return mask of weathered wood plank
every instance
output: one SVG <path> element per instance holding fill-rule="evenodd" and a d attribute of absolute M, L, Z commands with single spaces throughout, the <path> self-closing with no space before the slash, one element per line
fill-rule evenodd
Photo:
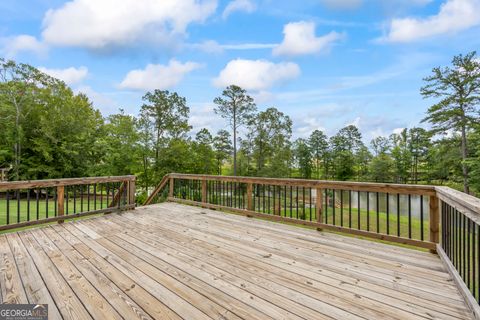
<path fill-rule="evenodd" d="M 340 307 L 368 318 L 380 318 L 384 319 L 395 318 L 403 319 L 412 317 L 412 313 L 427 317 L 437 312 L 419 306 L 413 307 L 409 302 L 396 299 L 357 287 L 353 290 L 346 289 L 342 281 L 325 277 L 323 282 L 318 282 L 318 277 L 314 279 L 292 273 L 280 268 L 273 268 L 260 260 L 255 260 L 244 257 L 240 257 L 233 252 L 224 249 L 207 243 L 193 243 L 185 240 L 189 238 L 179 234 L 171 233 L 165 238 L 145 231 L 133 230 L 127 235 L 122 235 L 122 243 L 130 242 L 140 248 L 150 248 L 154 251 L 168 251 L 172 248 L 208 263 L 215 260 L 214 265 L 221 268 L 226 272 L 230 272 L 247 280 L 254 282 L 272 290 L 280 291 L 272 287 L 272 282 L 301 293 L 307 296 L 327 302 L 334 306 Z M 458 312 L 452 313 L 458 317 Z M 439 317 L 443 313 L 438 313 Z"/>
<path fill-rule="evenodd" d="M 372 288 L 380 292 L 377 297 L 384 297 L 385 300 L 390 296 L 392 297 L 390 301 L 403 301 L 402 303 L 398 302 L 397 304 L 401 304 L 405 309 L 407 305 L 411 307 L 412 300 L 419 304 L 423 302 L 427 306 L 432 308 L 424 312 L 435 312 L 435 310 L 443 310 L 458 316 L 458 311 L 453 310 L 443 304 L 438 304 L 435 300 L 442 300 L 433 295 L 431 301 L 423 301 L 424 297 L 421 295 L 418 296 L 406 294 L 399 291 L 400 287 L 397 285 L 389 285 L 393 289 L 388 289 L 385 287 L 381 287 L 372 283 L 362 282 L 366 279 L 352 279 L 350 280 L 340 274 L 334 274 L 330 277 L 325 277 L 321 275 L 329 272 L 324 269 L 322 273 L 313 275 L 312 271 L 307 270 L 315 270 L 319 267 L 309 265 L 304 268 L 300 264 L 296 263 L 294 267 L 287 260 L 283 266 L 278 265 L 276 267 L 268 266 L 264 268 L 270 272 L 276 272 L 287 267 L 302 276 L 306 274 L 312 274 L 312 277 L 323 277 L 325 282 L 327 278 L 330 281 L 336 281 L 336 285 L 341 288 L 351 285 L 354 289 L 351 291 L 354 293 L 358 293 L 359 288 L 357 288 L 358 285 L 365 286 L 365 290 L 372 290 Z M 120 220 L 131 217 L 131 221 L 127 222 L 122 226 L 126 229 L 128 225 L 132 228 L 135 220 L 135 223 L 142 222 L 142 225 L 138 229 L 134 229 L 130 232 L 128 234 L 136 238 L 147 237 L 141 240 L 147 241 L 148 238 L 153 239 L 156 241 L 163 241 L 176 240 L 179 234 L 188 234 L 188 237 L 194 236 L 195 238 L 200 239 L 191 230 L 187 231 L 181 228 L 175 227 L 173 226 L 166 229 L 168 226 L 162 223 L 162 229 L 158 229 L 155 222 L 151 233 L 148 233 L 148 224 L 153 225 L 150 216 L 145 221 L 139 220 L 137 215 L 135 218 L 131 215 L 125 215 L 120 219 L 115 219 L 115 223 L 123 224 Z M 239 247 L 238 252 L 243 256 L 253 249 L 247 244 L 244 246 Z M 195 242 L 194 250 L 201 252 L 211 252 L 213 247 L 198 248 L 199 242 Z M 251 260 L 256 260 L 269 252 L 264 253 L 260 252 L 257 254 L 252 254 Z M 211 239 L 211 245 L 218 249 L 218 243 L 223 243 L 218 239 Z M 263 259 L 260 261 L 273 262 L 276 256 L 275 255 L 269 259 Z M 182 246 L 190 246 L 189 242 L 179 240 Z M 177 236 L 170 234 L 168 230 L 176 230 L 173 232 L 178 232 Z M 236 259 L 237 263 L 242 263 L 237 256 L 233 261 Z M 326 285 L 320 283 L 319 288 Z M 212 258 L 215 257 L 210 254 L 206 254 Z M 239 232 L 246 232 L 243 230 L 239 230 Z M 157 234 L 161 234 L 164 236 L 157 236 Z M 223 244 L 221 248 L 226 248 Z M 231 267 L 235 269 L 235 264 Z M 424 254 L 428 256 L 430 254 L 426 253 Z M 176 219 L 180 219 L 178 215 Z M 252 274 L 256 274 L 255 272 L 251 272 Z M 155 233 L 153 230 L 158 230 Z M 161 213 L 160 217 L 164 215 Z M 218 258 L 216 261 L 220 261 Z M 249 262 L 250 265 L 253 262 Z M 228 249 L 231 250 L 230 246 Z"/>
<path fill-rule="evenodd" d="M 52 261 L 51 261 L 33 235 L 29 232 L 20 232 L 19 235 L 22 241 L 33 260 L 39 272 L 42 276 L 44 282 L 56 304 L 63 318 L 68 319 L 92 319 L 92 317 L 67 283 Z"/>
<path fill-rule="evenodd" d="M 294 179 L 276 178 L 243 177 L 206 175 L 185 174 L 172 173 L 168 175 L 172 178 L 194 180 L 227 181 L 247 183 L 288 186 L 301 186 L 315 188 L 319 187 L 322 188 L 377 192 L 407 194 L 430 195 L 436 195 L 435 187 L 430 185 L 418 185 L 396 184 L 361 182 L 346 182 L 323 180 Z"/>
<path fill-rule="evenodd" d="M 116 182 L 131 181 L 135 179 L 135 176 L 129 175 L 127 176 L 96 177 L 80 178 L 56 179 L 34 180 L 22 181 L 18 181 L 0 182 L 0 191 L 12 190 L 25 189 L 42 188 L 49 187 L 66 186 L 73 185 L 82 185 L 99 183 Z"/>
<path fill-rule="evenodd" d="M 134 301 L 147 313 L 154 319 L 164 319 L 179 320 L 181 318 L 160 301 L 153 295 L 143 288 L 132 278 L 122 272 L 106 259 L 90 248 L 78 237 L 69 231 L 72 230 L 76 233 L 76 229 L 60 227 L 61 226 L 53 226 L 54 229 L 87 260 L 99 270 L 111 281 L 116 285 L 128 296 Z"/>
<path fill-rule="evenodd" d="M 94 284 L 96 288 L 118 313 L 122 315 L 122 317 L 130 319 L 153 319 L 147 314 L 132 300 L 114 283 L 108 279 L 105 275 L 73 248 L 68 241 L 52 228 L 44 228 L 43 231 L 48 238 L 56 245 L 69 260 L 73 264 L 75 265 L 82 274 L 90 283 Z"/>
<path fill-rule="evenodd" d="M 44 251 L 51 260 L 85 307 L 92 316 L 96 319 L 122 319 L 122 317 L 98 291 L 83 275 L 72 262 L 68 260 L 65 256 L 45 234 L 42 229 L 36 229 L 31 231 L 33 235 L 42 247 Z"/>
<path fill-rule="evenodd" d="M 0 235 L 0 289 L 3 302 L 1 303 L 14 304 L 28 303 L 28 301 L 19 273 L 17 269 L 13 254 L 4 235 Z"/>
<path fill-rule="evenodd" d="M 12 249 L 18 270 L 22 279 L 22 284 L 25 290 L 29 303 L 38 304 L 49 304 L 48 310 L 50 319 L 62 319 L 57 307 L 54 302 L 44 282 L 33 261 L 19 237 L 17 233 L 6 234 L 6 237 Z"/>

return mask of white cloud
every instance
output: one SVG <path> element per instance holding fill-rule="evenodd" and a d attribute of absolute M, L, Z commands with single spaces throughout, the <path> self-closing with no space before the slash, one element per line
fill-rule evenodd
<path fill-rule="evenodd" d="M 34 37 L 29 35 L 19 35 L 17 36 L 8 38 L 3 40 L 4 44 L 2 51 L 7 58 L 11 58 L 15 57 L 18 53 L 23 52 L 32 52 L 36 54 L 41 56 L 46 54 L 48 49 L 46 45 L 38 40 Z"/>
<path fill-rule="evenodd" d="M 106 115 L 113 114 L 118 112 L 119 105 L 112 99 L 105 94 L 96 91 L 89 86 L 81 86 L 74 89 L 75 94 L 81 93 L 85 94 L 92 102 L 95 108 L 101 110 L 102 114 Z"/>
<path fill-rule="evenodd" d="M 152 90 L 157 89 L 164 90 L 173 87 L 179 83 L 187 73 L 199 68 L 201 65 L 197 63 L 188 61 L 189 62 L 182 63 L 174 59 L 171 59 L 168 65 L 152 64 L 148 64 L 145 69 L 141 69 L 133 70 L 128 73 L 120 84 L 120 88 L 140 90 Z"/>
<path fill-rule="evenodd" d="M 221 117 L 214 112 L 215 105 L 211 102 L 206 102 L 196 103 L 194 102 L 189 104 L 191 109 L 189 120 L 189 124 L 193 127 L 192 133 L 196 133 L 203 128 L 207 128 L 213 135 L 219 130 L 224 128 L 224 122 Z"/>
<path fill-rule="evenodd" d="M 327 51 L 334 43 L 343 38 L 343 35 L 336 32 L 331 32 L 318 38 L 315 34 L 315 24 L 312 22 L 301 21 L 299 22 L 289 23 L 283 27 L 284 38 L 282 43 L 273 49 L 273 55 L 281 55 L 292 56 L 310 54 L 318 53 L 322 51 Z"/>
<path fill-rule="evenodd" d="M 209 53 L 217 54 L 222 53 L 226 50 L 255 50 L 270 49 L 275 48 L 279 44 L 265 43 L 250 43 L 228 44 L 221 44 L 213 40 L 207 40 L 200 43 L 193 43 L 185 45 L 189 48 L 196 50 L 200 50 L 204 52 Z"/>
<path fill-rule="evenodd" d="M 359 7 L 363 4 L 363 0 L 321 0 L 322 4 L 323 4 L 328 7 L 334 9 L 354 9 Z"/>
<path fill-rule="evenodd" d="M 202 22 L 215 12 L 217 4 L 217 0 L 124 0 L 120 1 L 112 0 L 71 0 L 58 9 L 49 10 L 44 17 L 43 37 L 46 42 L 53 45 L 86 47 L 92 49 L 103 49 L 113 46 L 125 46 L 139 40 L 153 40 L 157 43 L 166 42 L 185 34 L 188 25 L 195 22 Z"/>
<path fill-rule="evenodd" d="M 268 89 L 277 84 L 282 83 L 300 76 L 300 69 L 298 65 L 294 63 L 287 63 L 283 62 L 279 63 L 275 63 L 265 60 L 254 60 L 236 59 L 229 62 L 226 66 L 220 73 L 218 77 L 214 79 L 214 85 L 218 87 L 225 87 L 231 85 L 237 85 L 247 90 L 258 91 L 263 91 Z"/>
<path fill-rule="evenodd" d="M 455 33 L 475 26 L 480 25 L 480 0 L 448 0 L 441 5 L 439 13 L 425 18 L 414 18 L 410 17 L 406 18 L 394 19 L 390 22 L 388 33 L 385 37 L 379 40 L 390 42 L 409 42 L 446 33 Z"/>
<path fill-rule="evenodd" d="M 69 85 L 77 84 L 83 81 L 87 77 L 88 73 L 88 68 L 83 66 L 78 68 L 72 67 L 64 69 L 51 69 L 40 67 L 38 69 L 43 72 L 55 78 L 59 79 L 63 81 Z"/>
<path fill-rule="evenodd" d="M 250 0 L 234 0 L 230 2 L 229 2 L 223 12 L 222 17 L 224 19 L 228 18 L 228 16 L 234 12 L 240 11 L 250 13 L 256 10 L 256 5 Z"/>

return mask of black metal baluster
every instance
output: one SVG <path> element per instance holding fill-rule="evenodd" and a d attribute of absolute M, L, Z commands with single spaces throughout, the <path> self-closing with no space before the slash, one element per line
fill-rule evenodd
<path fill-rule="evenodd" d="M 58 195 L 57 192 L 57 188 L 55 188 L 54 191 L 54 215 L 56 218 L 57 214 L 57 206 L 58 202 L 57 199 Z"/>
<path fill-rule="evenodd" d="M 267 208 L 266 213 L 269 213 L 267 214 L 271 213 L 270 210 L 271 206 L 270 205 L 270 200 L 271 190 L 271 186 L 269 185 L 268 184 L 267 200 L 267 206 L 268 210 Z"/>
<path fill-rule="evenodd" d="M 84 195 L 84 186 L 82 185 L 78 187 L 80 187 L 80 212 L 83 213 L 84 211 L 84 203 L 83 199 Z M 113 185 L 112 194 L 112 203 L 114 200 L 114 193 L 115 185 Z"/>
<path fill-rule="evenodd" d="M 93 193 L 94 191 L 94 210 L 98 209 L 97 208 L 97 184 L 94 184 Z M 126 190 L 126 187 L 123 189 Z"/>
<path fill-rule="evenodd" d="M 30 221 L 30 195 L 31 191 L 29 188 L 27 191 L 27 221 Z"/>
<path fill-rule="evenodd" d="M 7 189 L 6 194 L 6 224 L 9 225 L 10 223 L 10 193 Z"/>
<path fill-rule="evenodd" d="M 411 196 L 409 193 L 408 198 L 408 226 L 409 238 L 412 238 L 412 220 L 411 203 Z"/>
<path fill-rule="evenodd" d="M 36 220 L 39 220 L 39 197 L 40 191 L 37 187 L 36 192 Z"/>
<path fill-rule="evenodd" d="M 328 224 L 328 189 L 324 189 L 324 196 L 325 208 L 324 212 L 325 220 L 325 224 Z"/>
<path fill-rule="evenodd" d="M 379 194 L 380 193 L 376 192 L 376 229 L 377 233 L 380 233 L 380 222 L 379 215 L 380 217 L 379 200 Z"/>
<path fill-rule="evenodd" d="M 20 190 L 16 190 L 17 206 L 17 223 L 21 222 L 20 221 L 20 204 L 21 206 L 20 201 Z"/>
<path fill-rule="evenodd" d="M 91 200 L 90 195 L 90 184 L 88 184 L 87 187 L 87 211 L 90 211 L 90 204 Z M 118 191 L 119 193 L 118 202 L 120 205 L 121 199 L 121 195 L 120 193 L 122 185 L 123 184 L 119 183 L 119 187 Z"/>
<path fill-rule="evenodd" d="M 333 194 L 332 195 L 332 213 L 333 225 L 336 225 L 336 199 L 335 201 L 336 194 L 336 190 L 334 189 L 332 189 Z"/>
<path fill-rule="evenodd" d="M 295 197 L 297 200 L 297 208 L 296 206 L 297 215 L 296 216 L 298 220 L 298 188 L 297 186 Z"/>
<path fill-rule="evenodd" d="M 476 254 L 477 260 L 477 277 L 480 281 L 480 225 L 476 225 L 477 233 L 477 238 L 475 242 L 476 242 L 477 246 L 477 256 Z M 477 302 L 480 302 L 480 284 L 478 280 L 475 281 L 475 282 L 477 286 Z"/>
<path fill-rule="evenodd" d="M 65 186 L 65 195 L 66 199 L 65 208 L 65 214 L 68 215 L 69 213 L 69 190 L 68 186 Z"/>
<path fill-rule="evenodd" d="M 476 227 L 475 229 L 476 224 L 473 220 L 472 223 L 472 293 L 475 298 L 476 290 L 476 264 Z"/>
<path fill-rule="evenodd" d="M 291 185 L 290 188 L 290 219 L 293 215 L 293 189 Z"/>
<path fill-rule="evenodd" d="M 310 221 L 312 221 L 312 189 L 310 186 L 309 191 L 309 205 L 310 217 Z"/>
<path fill-rule="evenodd" d="M 304 221 L 306 217 L 305 210 L 306 212 L 305 207 L 305 187 L 302 187 L 302 213 L 303 219 Z"/>
<path fill-rule="evenodd" d="M 344 224 L 344 218 L 343 216 L 344 212 L 343 197 L 344 190 L 340 190 L 340 223 L 343 228 Z"/>
<path fill-rule="evenodd" d="M 389 223 L 389 193 L 386 193 L 386 230 L 387 236 L 390 232 Z"/>
<path fill-rule="evenodd" d="M 361 228 L 361 196 L 360 191 L 357 191 L 357 216 L 358 222 L 357 220 L 358 230 L 362 229 Z"/>
<path fill-rule="evenodd" d="M 468 226 L 467 233 L 467 258 L 467 268 L 466 272 L 467 278 L 467 286 L 470 290 L 471 286 L 471 270 L 470 266 L 471 260 L 470 262 L 471 254 L 471 244 L 470 246 L 471 240 L 471 221 L 468 217 L 467 220 L 467 228 Z"/>
<path fill-rule="evenodd" d="M 104 186 L 102 183 L 100 186 L 100 206 L 102 210 L 104 208 L 103 201 L 103 196 Z"/>
<path fill-rule="evenodd" d="M 352 228 L 352 192 L 353 191 L 349 190 L 349 228 Z"/>
<path fill-rule="evenodd" d="M 397 236 L 400 237 L 401 231 L 401 226 L 400 222 L 401 218 L 400 211 L 400 194 L 397 193 Z"/>
<path fill-rule="evenodd" d="M 366 194 L 366 198 L 367 196 L 366 200 L 367 204 L 366 202 L 367 210 L 367 231 L 370 231 L 370 212 L 369 197 L 369 193 L 367 190 Z"/>
<path fill-rule="evenodd" d="M 462 216 L 463 224 L 462 235 L 463 241 L 462 245 L 463 259 L 463 279 L 465 283 L 466 275 L 466 257 L 467 253 L 466 246 L 466 217 L 463 213 Z"/>
<path fill-rule="evenodd" d="M 287 188 L 288 187 L 284 186 L 284 217 L 287 217 Z"/>
<path fill-rule="evenodd" d="M 456 236 L 455 234 L 456 242 L 456 266 L 459 266 L 460 262 L 460 252 L 459 235 L 460 217 L 457 210 L 455 209 L 456 222 L 456 226 L 455 230 Z"/>
<path fill-rule="evenodd" d="M 48 206 L 49 197 L 48 188 L 45 189 L 46 199 L 46 203 L 45 201 L 46 209 L 46 218 L 48 218 L 49 214 L 49 204 Z"/>
<path fill-rule="evenodd" d="M 265 213 L 266 211 L 266 185 L 262 185 L 262 212 Z"/>
<path fill-rule="evenodd" d="M 420 227 L 421 239 L 423 242 L 424 238 L 424 212 L 423 203 L 424 205 L 423 199 L 423 195 L 421 195 L 420 198 Z"/>

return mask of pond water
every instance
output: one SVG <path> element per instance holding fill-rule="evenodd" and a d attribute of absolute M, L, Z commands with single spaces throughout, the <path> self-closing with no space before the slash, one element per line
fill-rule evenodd
<path fill-rule="evenodd" d="M 399 207 L 400 211 L 400 215 L 408 215 L 409 201 L 411 210 L 412 217 L 420 218 L 423 206 L 423 213 L 424 219 L 427 219 L 429 214 L 429 196 L 411 195 L 409 200 L 409 195 L 399 195 L 397 198 L 397 194 L 388 194 L 388 208 L 390 213 L 396 214 Z M 351 208 L 358 208 L 358 202 L 360 199 L 360 208 L 366 210 L 367 210 L 367 199 L 368 197 L 368 207 L 370 211 L 377 211 L 377 192 L 369 192 L 367 196 L 367 192 L 343 191 L 343 202 L 344 208 L 348 208 L 350 202 L 349 198 L 349 194 L 351 194 Z M 383 193 L 378 193 L 378 208 L 380 212 L 387 212 L 387 194 Z M 337 207 L 340 205 L 341 195 L 341 191 L 337 190 L 335 193 L 335 200 Z M 329 206 L 331 206 L 333 202 L 333 192 L 329 191 Z"/>

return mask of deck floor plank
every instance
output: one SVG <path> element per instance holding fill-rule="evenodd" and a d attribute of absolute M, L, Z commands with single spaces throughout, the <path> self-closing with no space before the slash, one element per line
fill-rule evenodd
<path fill-rule="evenodd" d="M 472 319 L 472 315 L 438 256 L 427 252 L 329 233 L 173 203 L 163 203 L 117 214 L 108 215 L 0 235 L 0 299 L 13 303 L 48 303 L 52 319 L 233 319 L 298 319 Z"/>
<path fill-rule="evenodd" d="M 0 236 L 0 286 L 3 298 L 1 303 L 16 303 L 14 304 L 28 303 L 27 296 L 15 261 L 13 252 L 12 252 L 5 236 Z"/>
<path fill-rule="evenodd" d="M 260 282 L 259 275 L 267 279 L 298 291 L 305 292 L 306 296 L 310 294 L 318 299 L 327 300 L 333 296 L 338 296 L 345 300 L 347 310 L 355 309 L 356 303 L 365 309 L 365 304 L 376 310 L 382 308 L 391 311 L 384 318 L 391 317 L 395 318 L 398 314 L 402 315 L 402 310 L 423 316 L 434 314 L 443 315 L 435 309 L 440 308 L 445 314 L 456 318 L 461 310 L 445 308 L 443 305 L 432 303 L 431 308 L 425 308 L 419 305 L 412 305 L 413 296 L 406 296 L 405 300 L 397 299 L 395 290 L 388 293 L 394 294 L 394 298 L 388 295 L 378 293 L 369 284 L 368 289 L 357 286 L 358 283 L 352 284 L 324 276 L 313 276 L 315 280 L 304 276 L 312 273 L 304 272 L 300 275 L 281 268 L 276 268 L 255 258 L 250 258 L 244 255 L 241 262 L 238 254 L 212 244 L 195 242 L 195 245 L 186 237 L 163 230 L 163 236 L 158 236 L 141 229 L 133 230 L 129 229 L 123 232 L 122 237 L 124 241 L 135 242 L 139 245 L 153 243 L 157 249 L 159 244 L 164 244 L 173 247 L 172 243 L 176 243 L 184 248 L 189 248 L 190 255 L 206 262 L 213 260 L 216 266 L 222 266 L 226 269 L 235 270 L 235 274 L 242 273 L 256 282 Z M 430 306 L 430 301 L 424 302 Z M 116 223 L 121 223 L 118 218 Z M 199 246 L 204 250 L 198 250 Z"/>
<path fill-rule="evenodd" d="M 31 258 L 17 233 L 6 234 L 6 237 L 14 255 L 19 273 L 21 275 L 22 281 L 29 303 L 36 304 L 48 304 L 48 310 L 50 319 L 60 319 L 62 318 L 58 309 L 50 293 L 44 284 L 41 275 L 38 271 L 33 260 Z"/>
<path fill-rule="evenodd" d="M 186 221 L 189 219 L 177 219 L 169 220 L 162 217 L 161 226 L 167 226 L 171 229 L 180 228 L 184 228 L 184 232 L 188 232 L 193 237 L 216 243 L 221 242 L 227 247 L 235 247 L 241 252 L 255 249 L 259 257 L 268 256 L 272 258 L 288 264 L 294 264 L 299 267 L 319 273 L 323 272 L 327 269 L 333 272 L 369 281 L 373 281 L 386 284 L 398 289 L 416 293 L 421 296 L 428 297 L 433 301 L 437 300 L 448 304 L 463 301 L 461 297 L 456 290 L 451 281 L 440 281 L 434 282 L 427 278 L 423 280 L 429 284 L 415 282 L 416 278 L 411 278 L 401 273 L 394 273 L 384 268 L 381 272 L 372 272 L 368 266 L 360 267 L 346 261 L 342 263 L 328 260 L 310 259 L 297 255 L 286 250 L 263 246 L 255 241 L 244 241 L 232 238 L 219 228 L 208 228 L 200 225 L 196 222 Z M 145 222 L 146 225 L 151 222 Z M 150 219 L 158 219 L 154 217 Z"/>

